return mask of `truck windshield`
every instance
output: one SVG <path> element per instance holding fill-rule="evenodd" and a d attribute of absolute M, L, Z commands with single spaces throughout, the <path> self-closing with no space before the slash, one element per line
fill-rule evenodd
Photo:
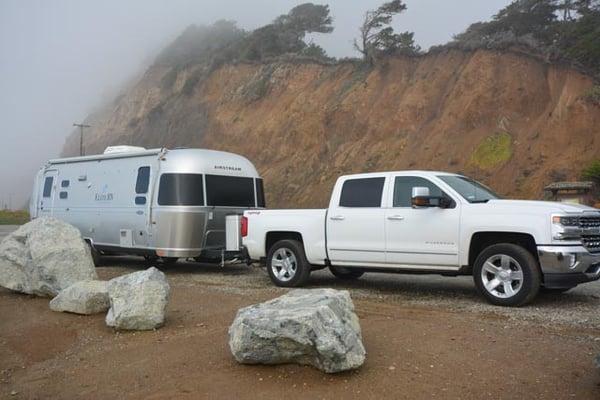
<path fill-rule="evenodd" d="M 500 197 L 487 187 L 479 182 L 463 176 L 453 175 L 442 175 L 437 177 L 450 186 L 470 203 L 485 203 L 493 199 L 499 199 Z"/>

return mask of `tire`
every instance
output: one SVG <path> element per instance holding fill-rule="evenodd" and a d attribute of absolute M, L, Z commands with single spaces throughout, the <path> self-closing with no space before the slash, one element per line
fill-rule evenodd
<path fill-rule="evenodd" d="M 267 271 L 272 282 L 276 285 L 282 287 L 299 287 L 304 285 L 307 281 L 311 272 L 311 265 L 308 263 L 302 243 L 295 240 L 282 240 L 277 242 L 270 248 L 267 258 Z"/>
<path fill-rule="evenodd" d="M 537 295 L 540 289 L 541 281 L 541 274 L 538 262 L 531 253 L 519 245 L 504 243 L 490 246 L 483 250 L 476 259 L 473 271 L 474 281 L 478 291 L 483 296 L 492 304 L 502 306 L 516 307 L 524 305 L 532 301 Z"/>
<path fill-rule="evenodd" d="M 87 242 L 90 249 L 90 252 L 92 257 L 93 263 L 95 267 L 100 267 L 102 264 L 102 256 L 100 252 L 93 246 L 92 247 L 91 243 Z"/>
<path fill-rule="evenodd" d="M 159 257 L 158 259 L 158 263 L 163 266 L 168 267 L 175 265 L 178 262 L 179 258 L 175 257 Z"/>
<path fill-rule="evenodd" d="M 329 268 L 331 273 L 337 278 L 343 280 L 354 280 L 358 279 L 364 275 L 364 271 L 350 269 L 342 267 L 330 266 Z"/>

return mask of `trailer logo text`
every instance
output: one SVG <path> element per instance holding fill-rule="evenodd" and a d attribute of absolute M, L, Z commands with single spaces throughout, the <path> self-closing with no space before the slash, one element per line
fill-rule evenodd
<path fill-rule="evenodd" d="M 220 165 L 215 165 L 214 168 L 218 170 L 236 171 L 240 171 L 242 170 L 241 167 L 226 166 Z"/>
<path fill-rule="evenodd" d="M 108 193 L 108 185 L 104 185 L 101 193 L 96 193 L 95 196 L 95 201 L 112 201 L 114 196 L 113 193 Z"/>
<path fill-rule="evenodd" d="M 96 193 L 95 196 L 95 200 L 98 201 L 112 201 L 113 199 L 113 193 Z"/>

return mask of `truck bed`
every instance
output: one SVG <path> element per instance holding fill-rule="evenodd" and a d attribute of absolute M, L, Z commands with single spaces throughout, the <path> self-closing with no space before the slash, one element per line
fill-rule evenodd
<path fill-rule="evenodd" d="M 252 259 L 259 260 L 267 256 L 266 244 L 268 240 L 275 240 L 277 232 L 294 232 L 300 235 L 305 245 L 307 259 L 311 264 L 324 265 L 326 257 L 325 220 L 327 213 L 327 209 L 288 209 L 286 210 L 255 210 L 247 211 L 243 214 L 248 220 L 248 235 L 244 238 L 243 243 Z M 266 233 L 269 232 L 270 238 Z"/>

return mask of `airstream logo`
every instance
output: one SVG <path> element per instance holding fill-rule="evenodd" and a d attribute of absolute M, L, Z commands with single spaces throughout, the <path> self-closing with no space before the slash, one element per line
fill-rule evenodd
<path fill-rule="evenodd" d="M 237 167 L 220 165 L 215 165 L 214 168 L 219 170 L 236 171 L 240 171 L 242 170 L 241 167 Z"/>
<path fill-rule="evenodd" d="M 114 196 L 113 193 L 108 193 L 108 185 L 104 185 L 101 193 L 96 193 L 95 196 L 95 201 L 112 201 Z"/>

